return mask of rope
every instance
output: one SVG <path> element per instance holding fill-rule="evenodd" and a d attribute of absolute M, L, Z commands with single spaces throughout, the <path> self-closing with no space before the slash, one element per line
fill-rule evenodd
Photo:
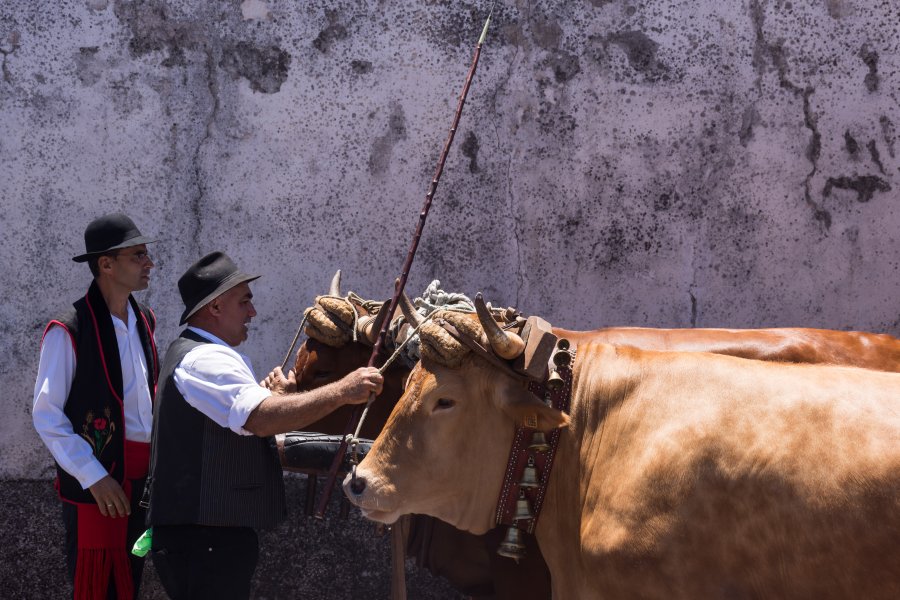
<path fill-rule="evenodd" d="M 290 358 L 297 341 L 301 333 L 306 322 L 308 317 L 305 311 L 302 319 L 295 335 L 292 341 L 288 351 L 283 361 L 282 366 L 282 372 L 287 367 L 287 363 Z"/>
<path fill-rule="evenodd" d="M 422 296 L 413 299 L 413 303 L 418 313 L 425 318 L 429 318 L 436 312 L 440 310 L 446 310 L 467 313 L 474 313 L 475 309 L 472 300 L 464 294 L 458 293 L 449 293 L 440 289 L 440 280 L 433 280 L 426 288 Z M 409 334 L 403 344 L 408 346 L 407 350 L 401 356 L 402 362 L 407 369 L 411 369 L 420 359 L 420 341 L 416 331 Z M 405 317 L 400 317 L 392 322 L 388 334 L 389 339 L 395 346 L 402 327 L 406 322 Z"/>

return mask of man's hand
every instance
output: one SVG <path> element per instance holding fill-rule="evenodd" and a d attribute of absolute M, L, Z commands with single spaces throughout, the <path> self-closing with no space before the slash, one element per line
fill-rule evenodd
<path fill-rule="evenodd" d="M 362 367 L 349 374 L 334 384 L 339 387 L 339 393 L 347 404 L 358 404 L 365 403 L 371 394 L 377 395 L 381 393 L 383 385 L 383 377 L 375 367 Z"/>
<path fill-rule="evenodd" d="M 279 395 L 295 393 L 297 389 L 296 375 L 294 371 L 290 370 L 286 378 L 280 366 L 270 372 L 260 383 L 260 385 L 272 391 L 274 395 Z"/>
<path fill-rule="evenodd" d="M 130 515 L 131 511 L 129 500 L 120 485 L 111 476 L 107 475 L 88 488 L 96 500 L 101 515 L 105 517 L 125 517 Z"/>
<path fill-rule="evenodd" d="M 383 386 L 383 378 L 376 368 L 364 367 L 353 372 L 336 382 L 306 392 L 280 394 L 272 387 L 278 379 L 280 369 L 276 369 L 261 383 L 273 391 L 273 394 L 265 399 L 251 412 L 244 425 L 244 429 L 260 437 L 265 437 L 304 428 L 345 404 L 364 404 L 372 394 L 380 394 Z M 292 372 L 286 381 L 294 381 Z"/>

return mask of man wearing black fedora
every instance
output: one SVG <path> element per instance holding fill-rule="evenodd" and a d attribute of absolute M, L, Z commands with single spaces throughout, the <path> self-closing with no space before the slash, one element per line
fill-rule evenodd
<path fill-rule="evenodd" d="M 247 339 L 249 322 L 256 315 L 249 283 L 259 277 L 241 272 L 232 260 L 222 252 L 213 252 L 194 263 L 177 283 L 185 308 L 180 323 L 189 325 L 168 348 L 160 372 L 160 384 L 155 408 L 148 519 L 152 527 L 152 557 L 164 587 L 171 598 L 248 598 L 258 555 L 257 529 L 272 527 L 283 521 L 286 512 L 281 467 L 272 435 L 302 428 L 345 404 L 366 402 L 370 393 L 380 393 L 383 379 L 375 368 L 361 368 L 337 382 L 309 392 L 290 394 L 292 386 L 284 380 L 271 391 L 258 383 L 248 359 L 234 349 Z"/>
<path fill-rule="evenodd" d="M 86 294 L 44 328 L 33 406 L 33 423 L 58 466 L 56 485 L 62 504 L 68 573 L 76 599 L 130 599 L 138 595 L 144 561 L 127 552 L 144 528 L 145 513 L 138 504 L 148 469 L 152 420 L 152 405 L 159 367 L 154 338 L 155 316 L 151 310 L 134 299 L 132 292 L 147 289 L 154 264 L 145 245 L 150 242 L 127 216 L 116 212 L 93 220 L 84 231 L 85 252 L 73 258 L 74 262 L 87 262 L 94 278 Z"/>

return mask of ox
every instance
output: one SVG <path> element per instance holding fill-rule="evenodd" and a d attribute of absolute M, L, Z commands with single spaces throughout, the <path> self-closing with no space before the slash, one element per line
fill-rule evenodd
<path fill-rule="evenodd" d="M 749 330 L 610 328 L 579 332 L 554 328 L 554 333 L 580 343 L 591 340 L 661 350 L 705 351 L 768 360 L 848 364 L 883 370 L 900 370 L 900 341 L 890 335 L 795 328 Z M 475 595 L 495 593 L 499 598 L 549 598 L 549 576 L 539 550 L 529 536 L 525 541 L 529 549 L 525 560 L 517 564 L 494 553 L 502 535 L 500 528 L 485 536 L 474 536 L 457 530 L 437 520 L 416 516 L 412 521 L 407 553 L 434 573 L 445 577 L 462 592 Z M 306 332 L 310 337 L 298 350 L 295 367 L 299 389 L 311 389 L 332 382 L 367 362 L 374 341 L 369 316 L 380 303 L 358 299 L 341 300 L 340 279 L 336 274 L 328 294 L 306 312 L 310 319 Z M 409 371 L 397 362 L 385 373 L 385 390 L 368 413 L 361 437 L 376 438 L 400 394 Z M 340 434 L 351 414 L 344 408 L 307 427 L 307 431 Z M 408 319 L 418 319 L 407 298 L 403 307 Z M 354 321 L 359 326 L 356 343 L 351 340 Z"/>
<path fill-rule="evenodd" d="M 554 598 L 813 598 L 900 598 L 900 448 L 900 375 L 846 367 L 778 364 L 703 353 L 657 352 L 578 338 L 570 412 L 566 414 L 547 406 L 504 370 L 476 355 L 432 322 L 421 329 L 423 359 L 410 376 L 407 389 L 357 473 L 355 485 L 345 480 L 345 494 L 372 520 L 389 523 L 408 513 L 429 514 L 476 535 L 490 530 L 516 424 L 535 421 L 542 432 L 561 428 L 558 450 L 536 536 L 551 571 Z M 489 343 L 506 360 L 517 350 L 511 336 L 475 316 L 447 313 L 440 316 L 469 338 Z"/>

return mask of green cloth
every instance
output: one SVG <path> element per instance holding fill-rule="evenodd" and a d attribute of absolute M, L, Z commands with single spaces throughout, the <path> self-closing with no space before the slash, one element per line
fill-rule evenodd
<path fill-rule="evenodd" d="M 131 551 L 135 555 L 139 557 L 145 557 L 148 552 L 150 551 L 152 543 L 152 528 L 145 531 L 136 541 Z"/>

